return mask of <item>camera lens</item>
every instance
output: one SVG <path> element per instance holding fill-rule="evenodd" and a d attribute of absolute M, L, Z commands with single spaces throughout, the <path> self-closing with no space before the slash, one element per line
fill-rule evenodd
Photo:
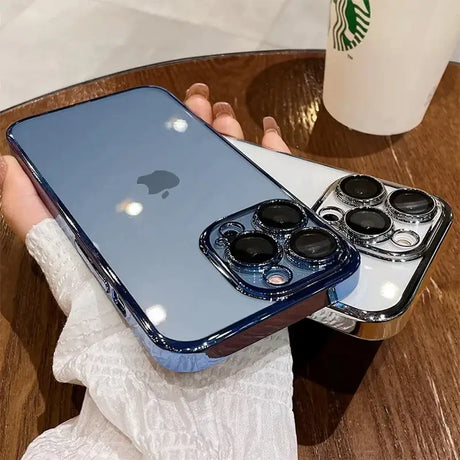
<path fill-rule="evenodd" d="M 383 187 L 381 183 L 377 180 L 372 177 L 364 175 L 357 175 L 353 176 L 349 176 L 341 181 L 340 186 L 343 192 L 347 195 L 353 198 L 360 199 L 370 199 L 376 197 L 383 192 Z"/>
<path fill-rule="evenodd" d="M 321 228 L 310 228 L 299 230 L 293 233 L 288 242 L 288 253 L 295 260 L 299 258 L 303 261 L 318 262 L 328 258 L 337 250 L 337 239 L 328 231 Z"/>
<path fill-rule="evenodd" d="M 379 209 L 366 207 L 364 208 L 358 208 L 348 211 L 345 216 L 345 223 L 352 232 L 356 234 L 362 239 L 373 239 L 379 237 L 383 240 L 392 227 L 392 222 L 389 216 Z"/>
<path fill-rule="evenodd" d="M 229 254 L 235 263 L 250 266 L 256 266 L 266 264 L 274 260 L 278 253 L 278 246 L 275 240 L 271 237 L 262 233 L 256 232 L 248 232 L 237 235 L 232 241 L 229 247 Z"/>
<path fill-rule="evenodd" d="M 255 214 L 255 224 L 263 229 L 271 231 L 284 232 L 291 231 L 299 226 L 302 222 L 304 218 L 304 214 L 300 208 L 292 202 L 283 200 L 277 200 L 263 203 L 259 206 Z"/>
<path fill-rule="evenodd" d="M 422 191 L 414 189 L 402 189 L 392 192 L 388 198 L 388 211 L 393 214 L 395 218 L 405 221 L 411 222 L 418 221 L 422 222 L 432 219 L 436 211 L 434 199 L 429 195 Z"/>
<path fill-rule="evenodd" d="M 385 196 L 385 189 L 382 183 L 378 180 L 370 176 L 364 175 L 352 175 L 344 178 L 338 183 L 337 194 L 340 199 L 346 203 L 351 204 L 364 204 L 373 205 L 381 203 Z"/>

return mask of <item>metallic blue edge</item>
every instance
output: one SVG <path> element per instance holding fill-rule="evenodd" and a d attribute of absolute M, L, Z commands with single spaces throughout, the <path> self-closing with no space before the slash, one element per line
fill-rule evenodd
<path fill-rule="evenodd" d="M 331 264 L 324 267 L 318 267 L 317 271 L 312 275 L 284 288 L 258 288 L 249 285 L 224 263 L 216 253 L 210 240 L 210 236 L 213 229 L 220 226 L 223 221 L 238 219 L 236 217 L 256 209 L 259 204 L 256 204 L 233 214 L 222 218 L 209 225 L 202 233 L 199 240 L 200 249 L 217 269 L 234 287 L 250 296 L 267 300 L 280 302 L 285 300 L 288 301 L 297 293 L 302 292 L 307 297 L 311 296 L 305 292 L 315 292 L 316 289 L 322 290 L 330 288 L 336 285 L 338 273 L 346 263 L 351 254 L 348 248 L 349 244 L 334 228 L 330 227 L 322 221 L 305 205 L 301 203 L 297 203 L 303 211 L 306 217 L 306 222 L 311 222 L 319 228 L 323 228 L 331 232 L 336 239 L 338 246 L 338 255 Z M 310 224 L 305 228 L 311 228 Z"/>

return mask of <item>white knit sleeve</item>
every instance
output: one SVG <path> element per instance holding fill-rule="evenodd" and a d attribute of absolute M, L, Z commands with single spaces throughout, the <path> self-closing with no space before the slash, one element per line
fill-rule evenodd
<path fill-rule="evenodd" d="M 212 367 L 200 372 L 188 374 L 175 373 L 162 367 L 151 359 L 132 333 L 124 324 L 101 288 L 86 267 L 55 221 L 48 219 L 31 229 L 25 241 L 30 252 L 40 265 L 59 304 L 68 317 L 55 352 L 53 370 L 58 381 L 81 383 L 88 388 L 88 409 L 80 415 L 92 433 L 83 432 L 77 420 L 60 426 L 42 435 L 28 449 L 26 458 L 105 458 L 95 455 L 102 445 L 95 443 L 98 439 L 107 444 L 104 452 L 131 451 L 147 458 L 170 459 L 259 459 L 264 458 L 288 460 L 297 458 L 297 446 L 292 408 L 292 362 L 287 331 L 283 330 L 240 351 Z M 57 453 L 61 445 L 64 453 L 72 449 L 73 442 L 75 456 L 47 456 L 50 447 Z M 109 430 L 113 435 L 103 437 L 103 430 Z"/>

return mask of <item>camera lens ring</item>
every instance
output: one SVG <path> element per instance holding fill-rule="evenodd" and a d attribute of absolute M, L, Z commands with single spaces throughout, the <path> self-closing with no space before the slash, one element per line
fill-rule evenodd
<path fill-rule="evenodd" d="M 398 247 L 407 249 L 415 247 L 420 241 L 420 237 L 415 231 L 403 229 L 397 229 L 391 237 L 391 241 Z"/>
<path fill-rule="evenodd" d="M 433 219 L 437 212 L 436 201 L 432 196 L 422 190 L 411 188 L 401 188 L 391 192 L 388 196 L 385 203 L 385 208 L 390 216 L 400 221 L 408 223 L 420 223 L 427 222 Z M 414 200 L 414 195 L 418 195 L 426 203 L 419 203 L 427 208 L 422 212 L 409 212 L 407 209 L 403 210 L 399 207 L 404 204 L 409 206 L 409 203 L 402 203 L 406 200 Z"/>
<path fill-rule="evenodd" d="M 289 268 L 280 265 L 276 265 L 271 267 L 265 271 L 263 277 L 264 281 L 267 285 L 271 287 L 282 286 L 286 285 L 292 280 L 293 276 L 292 272 Z"/>
<path fill-rule="evenodd" d="M 362 174 L 355 174 L 346 176 L 340 179 L 335 190 L 337 197 L 346 204 L 353 206 L 374 206 L 383 202 L 387 194 L 383 183 L 379 180 L 371 176 Z"/>
<path fill-rule="evenodd" d="M 292 201 L 281 199 L 275 199 L 273 200 L 269 200 L 259 204 L 253 216 L 253 225 L 260 230 L 271 234 L 280 235 L 292 232 L 306 223 L 307 219 L 305 213 L 299 205 Z M 267 221 L 278 218 L 277 213 L 269 212 L 276 209 L 278 207 L 278 215 L 280 209 L 284 209 L 286 220 L 291 220 L 291 225 L 285 224 L 282 222 L 278 223 L 274 222 L 271 226 Z"/>
<path fill-rule="evenodd" d="M 282 251 L 276 239 L 270 235 L 257 231 L 246 231 L 238 234 L 230 243 L 226 251 L 226 256 L 229 263 L 235 268 L 241 270 L 258 271 L 262 271 L 278 263 L 282 257 Z M 254 251 L 249 251 L 247 247 L 248 243 L 253 244 L 259 244 L 260 249 L 266 251 L 266 255 L 260 255 L 259 260 L 253 262 L 248 259 L 255 257 Z M 245 244 L 241 244 L 241 240 L 245 240 Z M 239 256 L 235 255 L 240 252 Z M 252 238 L 252 242 L 248 241 Z M 247 250 L 247 254 L 243 253 Z M 246 260 L 243 260 L 246 255 Z"/>
<path fill-rule="evenodd" d="M 230 221 L 222 224 L 219 228 L 219 233 L 223 239 L 230 239 L 240 233 L 244 231 L 245 229 L 244 225 L 238 222 Z M 231 236 L 228 232 L 232 232 Z"/>
<path fill-rule="evenodd" d="M 343 229 L 349 238 L 353 240 L 363 241 L 369 243 L 375 243 L 384 241 L 390 238 L 394 230 L 393 222 L 388 214 L 378 208 L 366 206 L 351 209 L 345 213 L 343 221 Z M 361 214 L 363 220 L 366 216 L 368 219 L 380 220 L 382 229 L 376 228 L 376 232 L 371 232 L 370 228 L 368 232 L 358 230 L 359 226 L 362 226 L 362 229 L 365 230 L 364 224 L 356 220 L 356 214 Z M 374 225 L 377 227 L 378 222 Z M 356 221 L 352 221 L 353 217 Z M 367 216 L 363 213 L 369 214 Z"/>
<path fill-rule="evenodd" d="M 341 208 L 333 206 L 326 206 L 328 207 L 321 208 L 319 211 L 319 216 L 323 218 L 325 220 L 330 224 L 338 224 L 342 221 L 344 216 L 344 212 Z M 328 216 L 332 216 L 335 218 L 328 218 Z"/>
<path fill-rule="evenodd" d="M 293 264 L 300 267 L 310 266 L 315 268 L 329 264 L 336 260 L 341 252 L 341 246 L 338 238 L 331 230 L 321 227 L 311 227 L 307 228 L 302 228 L 297 230 L 292 233 L 285 243 L 284 248 L 287 259 Z M 317 236 L 319 235 L 326 237 L 331 245 L 328 249 L 326 246 L 324 253 L 319 256 L 314 254 L 310 256 L 303 255 L 299 252 L 299 248 L 296 249 L 292 246 L 297 243 L 300 238 L 306 236 Z M 307 242 L 310 246 L 315 243 L 314 238 L 313 241 Z"/>

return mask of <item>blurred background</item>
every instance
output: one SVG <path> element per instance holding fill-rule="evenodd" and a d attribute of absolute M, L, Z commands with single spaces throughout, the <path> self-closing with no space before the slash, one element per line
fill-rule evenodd
<path fill-rule="evenodd" d="M 320 49 L 325 48 L 327 32 L 329 0 L 32 0 L 0 0 L 0 110 L 48 92 L 76 83 L 121 70 L 171 59 L 220 53 L 269 49 L 298 48 Z M 460 61 L 460 46 L 457 47 L 452 60 Z"/>

